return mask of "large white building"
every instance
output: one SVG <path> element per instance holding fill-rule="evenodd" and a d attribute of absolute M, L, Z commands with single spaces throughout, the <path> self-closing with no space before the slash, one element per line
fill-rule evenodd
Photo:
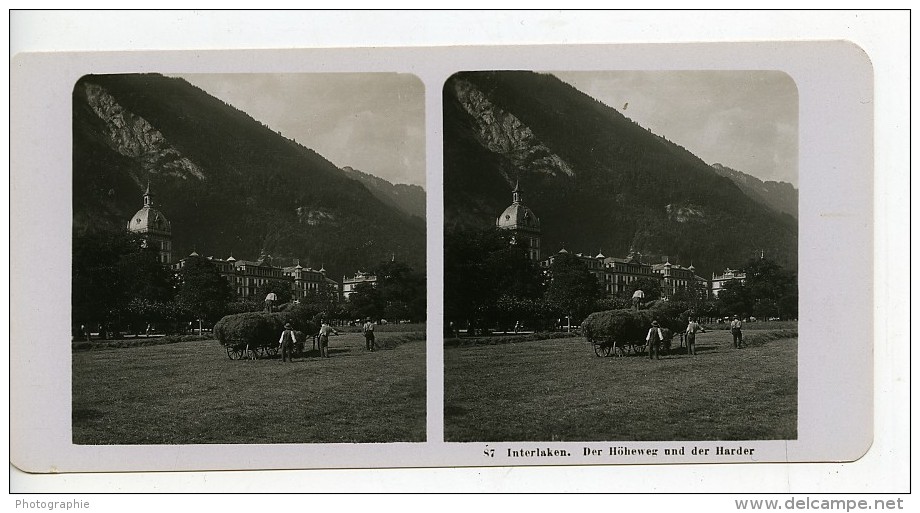
<path fill-rule="evenodd" d="M 258 260 L 237 260 L 232 255 L 226 259 L 216 258 L 212 256 L 206 257 L 207 261 L 216 267 L 221 276 L 227 279 L 237 298 L 247 300 L 251 299 L 261 301 L 266 298 L 257 296 L 258 289 L 267 284 L 275 284 L 280 287 L 290 290 L 292 300 L 300 300 L 310 294 L 324 289 L 339 294 L 339 284 L 325 275 L 325 269 L 317 270 L 297 264 L 293 266 L 274 266 L 270 256 L 263 253 Z M 175 271 L 181 271 L 188 259 L 200 257 L 196 251 L 173 265 Z"/>
<path fill-rule="evenodd" d="M 496 227 L 512 231 L 513 243 L 523 246 L 529 259 L 538 264 L 541 260 L 541 234 L 540 221 L 530 208 L 524 205 L 522 192 L 518 182 L 512 192 L 513 198 L 512 204 L 507 207 L 496 219 Z"/>
<path fill-rule="evenodd" d="M 366 272 L 358 271 L 354 277 L 350 278 L 343 276 L 342 287 L 342 296 L 347 300 L 355 290 L 355 289 L 359 284 L 366 283 L 376 287 L 377 277 L 374 275 Z"/>
<path fill-rule="evenodd" d="M 710 280 L 712 297 L 717 298 L 722 289 L 724 289 L 726 284 L 733 281 L 736 281 L 744 285 L 746 278 L 746 274 L 742 271 L 726 268 L 720 276 L 713 273 L 711 281 Z"/>
<path fill-rule="evenodd" d="M 140 234 L 143 238 L 144 247 L 153 247 L 157 249 L 159 262 L 170 265 L 173 261 L 172 256 L 171 225 L 162 212 L 155 208 L 152 191 L 151 193 L 149 182 L 144 195 L 144 203 L 142 208 L 136 212 L 128 222 L 127 229 L 133 233 Z"/>
<path fill-rule="evenodd" d="M 601 250 L 597 255 L 575 253 L 571 255 L 579 260 L 601 285 L 606 295 L 615 296 L 626 292 L 635 281 L 645 278 L 655 279 L 660 282 L 663 297 L 670 298 L 682 290 L 693 291 L 705 297 L 709 297 L 709 286 L 707 280 L 695 274 L 695 266 L 685 267 L 672 263 L 665 257 L 664 262 L 657 264 L 646 263 L 638 253 L 632 252 L 625 258 L 606 257 Z M 496 220 L 496 226 L 502 229 L 512 230 L 514 243 L 524 244 L 529 258 L 539 264 L 549 278 L 549 272 L 555 259 L 562 254 L 570 254 L 565 248 L 541 260 L 541 233 L 539 220 L 530 208 L 524 205 L 519 184 L 516 185 L 513 191 L 513 201 Z"/>

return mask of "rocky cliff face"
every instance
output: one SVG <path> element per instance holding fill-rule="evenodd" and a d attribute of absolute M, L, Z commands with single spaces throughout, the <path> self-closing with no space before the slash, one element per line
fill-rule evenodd
<path fill-rule="evenodd" d="M 154 170 L 182 179 L 195 178 L 201 180 L 206 178 L 201 169 L 166 141 L 165 136 L 143 118 L 128 111 L 102 86 L 94 83 L 83 83 L 85 97 L 88 105 L 104 124 L 105 141 L 112 150 L 139 163 L 143 171 L 148 172 Z"/>
<path fill-rule="evenodd" d="M 457 79 L 452 84 L 456 97 L 460 104 L 476 123 L 476 138 L 484 147 L 510 160 L 514 168 L 532 173 L 543 174 L 554 177 L 563 176 L 574 177 L 574 171 L 564 160 L 552 151 L 535 136 L 532 130 L 511 113 L 504 110 L 494 104 L 473 84 L 467 80 Z M 507 183 L 514 183 L 517 176 L 505 176 Z"/>

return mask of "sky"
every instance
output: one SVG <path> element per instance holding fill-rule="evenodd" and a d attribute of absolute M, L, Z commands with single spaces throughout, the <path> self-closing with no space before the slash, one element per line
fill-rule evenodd
<path fill-rule="evenodd" d="M 559 78 L 617 110 L 644 127 L 684 147 L 708 163 L 718 163 L 765 180 L 783 181 L 798 185 L 798 96 L 794 80 L 779 71 L 603 71 L 599 72 L 552 72 Z M 424 85 L 415 77 L 407 74 L 385 73 L 317 73 L 309 74 L 212 74 L 180 75 L 185 79 L 281 133 L 316 151 L 339 167 L 349 166 L 396 183 L 425 185 Z"/>
<path fill-rule="evenodd" d="M 194 74 L 178 76 L 251 116 L 276 131 L 315 151 L 339 167 L 349 166 L 392 182 L 425 186 L 425 156 L 424 89 L 422 82 L 412 75 L 392 73 L 315 73 L 311 74 Z"/>
<path fill-rule="evenodd" d="M 618 111 L 652 132 L 686 148 L 709 164 L 718 163 L 764 180 L 789 182 L 798 188 L 798 92 L 794 82 L 787 74 L 777 71 L 605 71 L 601 72 L 551 72 L 557 77 Z"/>

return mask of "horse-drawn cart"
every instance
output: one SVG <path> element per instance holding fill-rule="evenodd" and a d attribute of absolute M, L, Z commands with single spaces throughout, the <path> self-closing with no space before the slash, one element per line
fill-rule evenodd
<path fill-rule="evenodd" d="M 646 346 L 645 341 L 616 341 L 611 338 L 605 337 L 596 337 L 598 338 L 589 337 L 588 340 L 593 346 L 595 354 L 599 357 L 604 357 L 608 356 L 612 353 L 616 356 L 625 356 L 631 354 L 640 354 L 644 353 Z"/>
<path fill-rule="evenodd" d="M 650 326 L 660 326 L 661 336 L 659 351 L 666 354 L 670 351 L 673 335 L 682 333 L 686 328 L 690 311 L 681 311 L 676 307 L 664 302 L 660 302 L 647 309 L 623 309 L 592 312 L 582 323 L 582 332 L 597 356 L 608 356 L 612 353 L 616 356 L 625 356 L 631 354 L 643 354 L 650 350 L 646 341 Z"/>
<path fill-rule="evenodd" d="M 275 343 L 270 343 L 256 346 L 248 345 L 244 342 L 240 343 L 235 342 L 226 346 L 227 355 L 232 360 L 238 360 L 246 358 L 252 358 L 273 357 L 277 355 L 279 351 L 279 346 Z"/>
<path fill-rule="evenodd" d="M 598 336 L 589 334 L 585 337 L 592 346 L 597 357 L 605 357 L 612 354 L 615 356 L 627 356 L 631 354 L 639 355 L 644 354 L 647 350 L 647 343 L 644 339 L 634 340 L 626 340 L 616 341 L 613 337 L 605 336 Z M 662 353 L 666 354 L 670 351 L 673 335 L 670 330 L 663 328 L 662 330 L 664 337 L 661 341 L 660 349 Z"/>

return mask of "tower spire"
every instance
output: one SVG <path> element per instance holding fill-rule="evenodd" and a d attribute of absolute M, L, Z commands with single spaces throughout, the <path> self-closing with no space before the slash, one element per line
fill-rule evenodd
<path fill-rule="evenodd" d="M 154 203 L 153 202 L 153 198 L 154 194 L 150 191 L 150 181 L 148 180 L 146 189 L 144 195 L 144 206 L 148 207 L 152 207 Z"/>
<path fill-rule="evenodd" d="M 522 194 L 520 189 L 519 180 L 520 179 L 518 179 L 512 192 L 513 192 L 513 202 L 514 204 L 518 204 L 522 203 Z"/>

